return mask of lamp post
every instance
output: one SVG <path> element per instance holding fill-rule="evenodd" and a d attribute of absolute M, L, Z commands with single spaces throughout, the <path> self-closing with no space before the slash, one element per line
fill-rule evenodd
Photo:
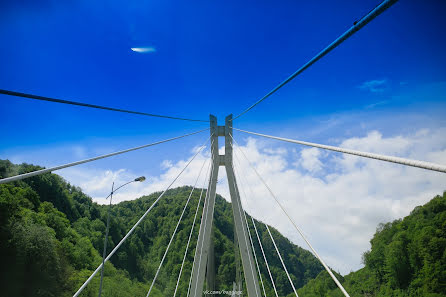
<path fill-rule="evenodd" d="M 106 233 L 104 241 L 103 258 L 102 262 L 101 275 L 99 291 L 99 295 L 97 296 L 101 297 L 103 280 L 103 276 L 105 261 L 107 246 L 108 237 L 109 229 L 110 216 L 110 212 L 112 201 L 112 197 L 114 193 L 115 192 L 121 188 L 131 183 L 136 182 L 143 182 L 146 178 L 143 176 L 141 176 L 118 187 L 118 188 L 114 189 L 114 181 L 112 185 L 112 189 L 111 193 L 105 198 L 107 199 L 110 197 L 109 205 L 107 213 L 107 218 Z"/>

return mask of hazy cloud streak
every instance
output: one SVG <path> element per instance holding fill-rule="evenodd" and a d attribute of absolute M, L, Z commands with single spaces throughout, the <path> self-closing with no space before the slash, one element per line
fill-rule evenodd
<path fill-rule="evenodd" d="M 135 47 L 131 48 L 132 51 L 140 53 L 151 53 L 156 52 L 156 49 L 153 47 Z"/>
<path fill-rule="evenodd" d="M 383 80 L 373 80 L 367 81 L 361 84 L 359 87 L 361 89 L 369 91 L 373 93 L 382 92 L 387 88 L 388 82 L 386 79 L 381 79 Z"/>

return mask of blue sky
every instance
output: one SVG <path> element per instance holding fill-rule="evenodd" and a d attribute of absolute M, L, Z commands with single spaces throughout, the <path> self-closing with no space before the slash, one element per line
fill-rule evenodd
<path fill-rule="evenodd" d="M 323 48 L 379 3 L 374 1 L 315 1 L 300 3 L 293 1 L 274 2 L 268 1 L 183 2 L 173 1 L 107 1 L 21 1 L 2 3 L 0 26 L 1 48 L 0 88 L 141 111 L 206 119 L 209 113 L 215 114 L 222 120 L 229 113 L 238 114 L 280 82 Z M 443 17 L 446 7 L 443 1 L 423 1 L 407 0 L 398 3 L 279 92 L 239 119 L 236 125 L 254 130 L 293 136 L 326 143 L 331 138 L 347 136 L 344 128 L 329 129 L 339 114 L 358 115 L 367 122 L 376 121 L 378 126 L 367 129 L 378 129 L 381 117 L 393 118 L 395 114 L 424 113 L 440 119 L 445 108 L 446 74 L 445 35 L 438 32 L 446 23 Z M 62 150 L 52 153 L 51 158 L 35 158 L 37 150 L 76 145 L 114 150 L 138 145 L 201 128 L 203 124 L 156 119 L 9 97 L 0 95 L 1 124 L 4 128 L 0 148 L 6 158 L 20 151 L 29 156 L 22 159 L 48 166 L 77 159 Z M 181 157 L 189 146 L 199 143 L 197 138 L 183 141 L 184 146 L 168 145 L 145 160 L 151 165 L 164 154 L 174 159 Z M 397 133 L 424 123 L 400 118 L 396 123 L 386 126 L 383 133 Z M 155 52 L 139 53 L 131 51 L 131 47 L 153 47 Z M 139 154 L 122 158 L 137 168 Z"/>
<path fill-rule="evenodd" d="M 238 114 L 292 73 L 377 5 L 379 1 L 138 1 L 28 1 L 0 2 L 0 88 L 39 95 L 146 112 L 205 119 L 212 113 L 218 116 L 221 124 L 228 113 Z M 235 126 L 259 132 L 333 145 L 350 144 L 377 152 L 434 161 L 443 160 L 446 143 L 431 141 L 446 125 L 446 36 L 441 28 L 446 28 L 446 3 L 442 1 L 401 0 L 355 35 L 278 92 L 236 121 Z M 0 142 L 0 158 L 51 166 L 78 160 L 179 135 L 206 127 L 206 123 L 181 122 L 56 104 L 0 95 L 0 124 L 2 131 Z M 135 175 L 144 174 L 162 179 L 168 169 L 191 155 L 192 148 L 202 143 L 208 135 L 202 134 L 172 143 L 80 166 L 76 173 L 69 172 L 64 175 L 70 182 L 85 186 L 85 190 L 95 198 L 107 193 L 92 191 L 80 176 L 107 176 L 106 172 L 116 173 L 123 169 Z M 308 174 L 324 183 L 329 184 L 328 174 L 351 168 L 334 157 L 282 144 L 270 144 L 271 148 L 288 150 L 291 155 L 276 153 L 302 174 Z M 396 208 L 394 213 L 376 216 L 365 233 L 370 238 L 377 223 L 405 215 L 409 210 Z M 393 150 L 389 142 L 402 140 L 424 148 Z M 360 252 L 346 267 L 334 260 L 331 264 L 345 272 L 358 267 Z M 416 188 L 418 197 L 440 191 L 439 182 L 429 188 Z M 250 149 L 248 136 L 236 133 L 236 139 Z M 153 49 L 146 53 L 131 51 L 136 47 L 147 47 Z M 270 155 L 258 141 L 256 150 Z M 329 161 L 321 172 L 318 163 L 325 160 Z"/>

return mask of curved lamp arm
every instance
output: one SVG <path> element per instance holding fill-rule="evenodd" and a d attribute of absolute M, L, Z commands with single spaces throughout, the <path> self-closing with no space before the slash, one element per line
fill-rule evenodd
<path fill-rule="evenodd" d="M 107 199 L 118 190 L 123 187 L 131 183 L 136 182 L 143 182 L 146 178 L 144 176 L 140 176 L 142 177 L 139 177 L 120 186 L 112 191 L 105 199 Z"/>

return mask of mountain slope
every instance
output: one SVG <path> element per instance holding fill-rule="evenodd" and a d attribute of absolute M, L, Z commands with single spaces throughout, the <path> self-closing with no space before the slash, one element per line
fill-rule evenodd
<path fill-rule="evenodd" d="M 78 188 L 71 186 L 56 174 L 46 174 L 0 186 L 0 283 L 5 296 L 71 296 L 100 263 L 107 207 L 96 204 Z M 189 186 L 169 190 L 135 231 L 106 265 L 103 296 L 142 296 L 146 294 L 190 191 Z M 217 194 L 213 230 L 215 247 L 216 289 L 231 289 L 235 276 L 234 234 L 231 205 Z M 152 296 L 172 296 L 198 199 L 201 190 L 196 188 L 186 213 L 159 275 Z M 295 285 L 299 288 L 318 275 L 323 268 L 310 252 L 294 245 L 273 228 L 271 228 Z M 155 193 L 135 200 L 123 202 L 113 206 L 108 251 L 112 249 L 160 194 Z M 294 295 L 264 226 L 257 222 L 264 247 L 280 296 Z M 197 223 L 177 296 L 186 296 L 198 230 Z M 26 164 L 18 165 L 0 159 L 0 178 L 39 169 L 35 166 Z M 99 279 L 96 277 L 83 292 L 82 296 L 97 296 Z M 269 280 L 257 243 L 254 239 L 264 281 Z M 267 283 L 267 295 L 273 295 L 272 287 Z"/>
<path fill-rule="evenodd" d="M 389 223 L 379 225 L 375 234 L 371 241 L 371 250 L 363 254 L 364 268 L 345 276 L 343 284 L 351 296 L 418 296 L 435 297 L 446 296 L 446 192 L 441 196 L 437 196 L 423 206 L 416 207 L 409 216 Z M 306 297 L 333 296 L 343 296 L 329 277 L 327 273 L 321 272 L 316 279 L 311 281 L 297 292 Z"/>

